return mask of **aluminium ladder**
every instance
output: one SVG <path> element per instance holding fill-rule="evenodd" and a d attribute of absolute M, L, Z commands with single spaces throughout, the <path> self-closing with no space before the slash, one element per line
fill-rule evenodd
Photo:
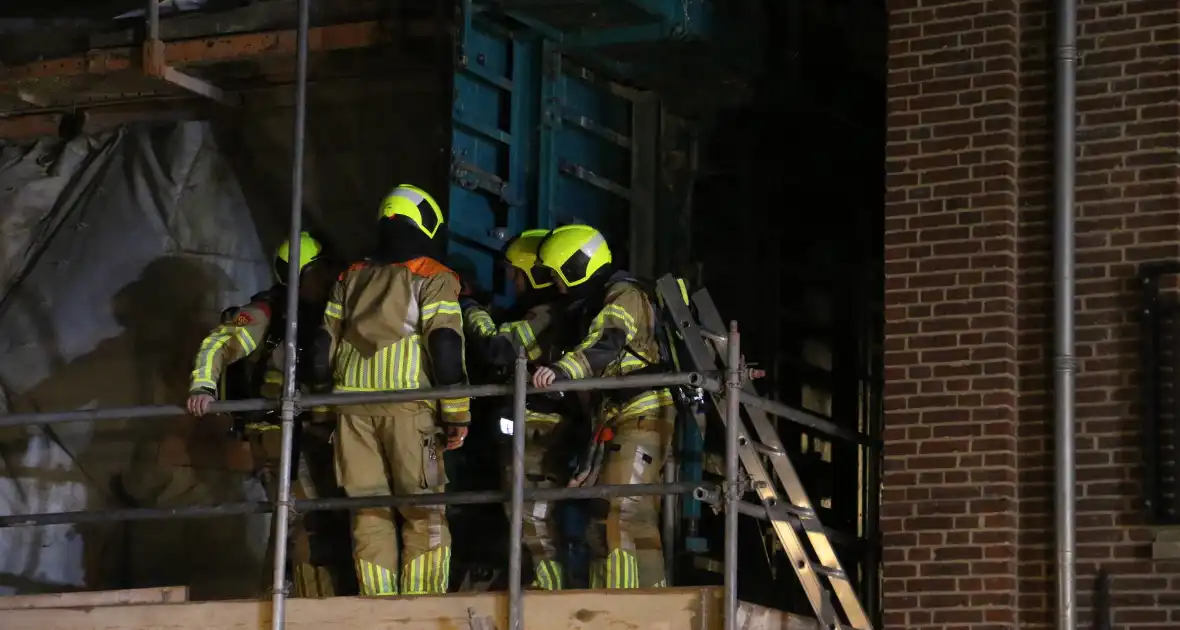
<path fill-rule="evenodd" d="M 751 440 L 744 420 L 725 418 L 724 395 L 715 392 L 710 397 L 722 422 L 738 421 L 738 452 L 741 465 L 760 499 L 775 532 L 797 575 L 817 618 L 825 629 L 874 630 L 872 625 L 857 595 L 856 590 L 841 566 L 830 541 L 773 425 L 764 410 L 745 403 L 741 405 L 754 428 L 758 441 Z M 701 289 L 693 294 L 691 300 L 701 321 L 697 323 L 676 278 L 667 274 L 657 282 L 657 291 L 663 307 L 680 336 L 680 346 L 685 349 L 696 371 L 709 372 L 726 369 L 726 327 L 706 289 Z M 743 393 L 757 396 L 750 379 L 743 379 Z M 764 465 L 762 457 L 768 458 L 782 490 Z M 843 611 L 847 624 L 842 620 L 835 607 L 836 602 Z M 738 481 L 726 479 L 728 485 Z"/>

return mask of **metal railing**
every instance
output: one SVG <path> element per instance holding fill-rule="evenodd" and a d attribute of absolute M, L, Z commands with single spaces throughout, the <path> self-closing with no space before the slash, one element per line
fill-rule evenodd
<path fill-rule="evenodd" d="M 127 508 L 0 516 L 0 528 L 86 523 L 216 517 L 270 513 L 300 512 L 422 505 L 453 505 L 510 502 L 509 576 L 510 628 L 519 630 L 523 627 L 522 548 L 523 511 L 525 500 L 551 500 L 653 496 L 719 496 L 727 509 L 727 522 L 739 514 L 758 512 L 740 503 L 735 492 L 722 493 L 715 483 L 699 482 L 622 485 L 598 485 L 587 487 L 538 489 L 524 487 L 524 463 L 526 396 L 544 392 L 610 390 L 688 386 L 715 392 L 723 392 L 735 403 L 748 397 L 736 395 L 742 378 L 738 369 L 729 369 L 724 387 L 713 375 L 696 372 L 562 380 L 544 389 L 528 386 L 527 360 L 518 357 L 512 385 L 479 385 L 410 390 L 294 396 L 289 399 L 292 416 L 315 407 L 513 395 L 513 486 L 507 491 L 475 491 L 299 500 L 290 500 L 290 478 L 282 479 L 276 501 L 156 508 Z M 0 415 L 0 428 L 123 419 L 143 419 L 187 414 L 186 409 L 175 405 L 149 405 L 121 408 Z M 736 572 L 735 523 L 727 523 L 725 557 L 726 629 L 735 628 L 736 602 Z M 287 521 L 275 518 L 273 539 L 276 579 L 273 598 L 286 598 Z M 271 398 L 212 402 L 209 413 L 273 410 L 285 405 Z M 726 470 L 731 471 L 737 467 L 737 445 L 727 431 Z M 283 439 L 283 457 L 290 459 L 293 440 Z M 273 617 L 273 630 L 284 629 L 285 618 Z M 293 431 L 293 424 L 284 417 L 282 431 Z M 285 606 L 275 606 L 275 614 L 285 614 Z M 731 347 L 738 348 L 738 338 L 735 333 Z"/>

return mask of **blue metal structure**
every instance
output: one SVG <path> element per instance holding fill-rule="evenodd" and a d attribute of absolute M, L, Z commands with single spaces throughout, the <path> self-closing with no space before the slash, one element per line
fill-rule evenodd
<path fill-rule="evenodd" d="M 511 299 L 508 287 L 497 287 L 494 261 L 504 239 L 537 224 L 537 198 L 530 173 L 535 172 L 535 138 L 540 39 L 533 34 L 477 15 L 469 2 L 465 2 L 457 45 L 452 119 L 451 176 L 449 203 L 451 234 L 450 254 L 468 258 L 475 266 L 480 286 L 495 290 L 499 303 Z"/>
<path fill-rule="evenodd" d="M 660 87 L 644 80 L 666 72 L 669 61 L 686 66 L 690 85 L 697 77 L 693 61 L 682 54 L 685 44 L 708 44 L 712 21 L 710 5 L 703 0 L 500 0 L 495 10 L 462 0 L 456 40 L 450 194 L 451 255 L 464 257 L 474 265 L 479 283 L 492 292 L 501 307 L 512 302 L 511 289 L 497 279 L 495 260 L 504 240 L 528 228 L 587 222 L 604 232 L 618 262 L 643 275 L 670 268 L 668 249 L 684 249 L 685 242 L 657 243 L 656 223 L 670 208 L 681 209 L 684 183 L 662 179 L 662 152 L 678 152 L 682 162 L 687 148 L 664 130 L 663 105 L 654 90 Z M 694 424 L 679 435 L 684 458 L 679 478 L 688 481 L 701 479 L 702 437 Z M 683 504 L 687 551 L 704 552 L 704 539 L 693 535 L 701 506 L 691 498 Z"/>
<path fill-rule="evenodd" d="M 619 260 L 625 261 L 626 244 L 629 239 L 633 192 L 631 188 L 634 143 L 632 137 L 633 100 L 642 96 L 594 73 L 574 62 L 550 41 L 542 43 L 541 112 L 538 195 L 539 223 L 547 227 L 565 223 L 585 223 L 593 225 L 603 232 Z"/>
<path fill-rule="evenodd" d="M 645 181 L 639 193 L 631 188 L 636 156 L 655 161 L 643 153 L 643 146 L 654 146 L 656 128 L 643 129 L 645 143 L 632 140 L 636 103 L 651 107 L 655 102 L 649 93 L 629 88 L 590 69 L 567 48 L 525 23 L 506 14 L 493 14 L 465 1 L 456 49 L 449 205 L 452 240 L 451 254 L 465 257 L 475 264 L 481 286 L 494 290 L 499 303 L 511 301 L 510 288 L 497 285 L 494 257 L 504 240 L 530 227 L 553 227 L 562 223 L 579 222 L 593 224 L 604 232 L 620 260 L 626 261 L 632 230 L 632 205 L 649 212 L 653 202 L 645 196 L 654 193 L 654 182 Z"/>

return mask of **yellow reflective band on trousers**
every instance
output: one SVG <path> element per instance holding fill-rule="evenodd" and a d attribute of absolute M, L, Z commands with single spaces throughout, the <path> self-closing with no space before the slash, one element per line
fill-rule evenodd
<path fill-rule="evenodd" d="M 425 553 L 404 565 L 401 583 L 401 595 L 443 594 L 447 592 L 449 584 L 451 550 L 450 546 L 442 546 Z"/>
<path fill-rule="evenodd" d="M 591 574 L 591 588 L 602 589 L 639 589 L 639 567 L 635 555 L 621 549 L 613 549 L 605 560 L 593 563 Z"/>
<path fill-rule="evenodd" d="M 397 575 L 389 569 L 362 559 L 356 559 L 356 569 L 360 584 L 360 594 L 365 596 L 388 595 L 397 595 Z"/>
<path fill-rule="evenodd" d="M 618 407 L 606 410 L 606 417 L 620 419 L 638 416 L 650 411 L 664 407 L 673 406 L 675 401 L 669 389 L 661 389 L 644 393 L 635 397 Z"/>
<path fill-rule="evenodd" d="M 206 388 L 214 390 L 218 388 L 213 373 L 215 365 L 215 358 L 220 350 L 232 340 L 236 340 L 242 349 L 242 357 L 248 356 L 257 348 L 257 344 L 246 328 L 223 325 L 214 330 L 211 334 L 204 339 L 199 347 L 195 368 L 191 375 L 191 388 Z"/>
<path fill-rule="evenodd" d="M 563 570 L 561 564 L 555 560 L 544 560 L 537 563 L 535 569 L 535 578 L 532 585 L 543 590 L 555 591 L 563 589 Z"/>
<path fill-rule="evenodd" d="M 531 410 L 526 409 L 526 423 L 543 423 L 554 424 L 559 422 L 563 419 L 561 414 L 536 412 Z"/>
<path fill-rule="evenodd" d="M 334 377 L 335 389 L 341 391 L 371 391 L 419 389 L 423 365 L 420 335 L 415 335 L 380 349 L 371 357 L 365 357 L 347 342 L 341 342 L 335 358 L 336 369 Z"/>

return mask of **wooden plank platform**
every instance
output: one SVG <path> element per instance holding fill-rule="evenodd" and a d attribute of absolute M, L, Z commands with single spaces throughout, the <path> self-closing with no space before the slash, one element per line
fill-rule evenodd
<path fill-rule="evenodd" d="M 188 602 L 188 587 L 164 587 L 160 588 L 126 589 L 124 590 L 37 594 L 0 597 L 0 611 L 25 609 L 65 608 L 157 604 L 172 604 Z"/>
<path fill-rule="evenodd" d="M 673 588 L 661 590 L 525 592 L 525 630 L 617 630 L 722 630 L 721 590 L 716 588 Z M 289 600 L 286 628 L 293 630 L 329 629 L 438 630 L 503 630 L 507 628 L 507 597 L 503 592 L 420 597 L 297 599 Z M 269 630 L 270 602 L 235 601 L 221 602 L 146 604 L 111 606 L 0 610 L 0 628 L 7 630 Z M 741 630 L 817 630 L 816 622 L 744 603 L 739 615 Z"/>

